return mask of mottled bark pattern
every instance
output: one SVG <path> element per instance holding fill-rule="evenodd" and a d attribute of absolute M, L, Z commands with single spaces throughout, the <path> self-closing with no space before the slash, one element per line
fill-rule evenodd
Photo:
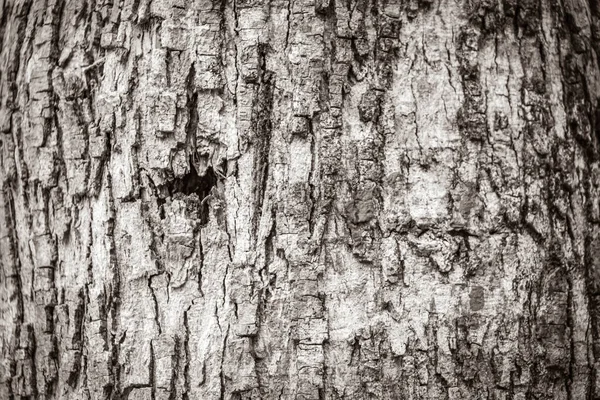
<path fill-rule="evenodd" d="M 83 399 L 182 400 L 203 399 L 600 399 L 600 2 L 591 0 L 0 0 L 0 399 Z"/>

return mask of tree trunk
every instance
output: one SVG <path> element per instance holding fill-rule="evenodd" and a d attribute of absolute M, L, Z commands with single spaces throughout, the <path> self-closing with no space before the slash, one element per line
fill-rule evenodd
<path fill-rule="evenodd" d="M 268 399 L 600 399 L 600 2 L 595 0 L 0 0 L 0 355 L 0 399 L 146 399 L 159 400 Z"/>

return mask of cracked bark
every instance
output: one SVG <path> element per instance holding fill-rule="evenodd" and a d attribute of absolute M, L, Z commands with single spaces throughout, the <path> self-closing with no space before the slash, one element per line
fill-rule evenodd
<path fill-rule="evenodd" d="M 0 15 L 0 399 L 8 399 L 450 399 L 600 399 L 600 6 L 592 0 L 427 1 L 423 0 L 223 0 L 131 0 L 109 1 L 51 0 L 3 0 Z"/>

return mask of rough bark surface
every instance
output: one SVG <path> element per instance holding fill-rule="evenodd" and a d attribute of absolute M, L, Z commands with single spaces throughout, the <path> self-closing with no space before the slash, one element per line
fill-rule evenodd
<path fill-rule="evenodd" d="M 600 399 L 600 2 L 588 0 L 0 0 L 0 399 L 131 399 L 139 400 L 246 399 Z"/>

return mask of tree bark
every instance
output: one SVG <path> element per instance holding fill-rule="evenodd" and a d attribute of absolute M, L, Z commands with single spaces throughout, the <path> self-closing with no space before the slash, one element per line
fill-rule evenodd
<path fill-rule="evenodd" d="M 269 399 L 600 399 L 600 2 L 591 0 L 0 0 L 0 399 L 117 399 L 154 400 Z"/>

